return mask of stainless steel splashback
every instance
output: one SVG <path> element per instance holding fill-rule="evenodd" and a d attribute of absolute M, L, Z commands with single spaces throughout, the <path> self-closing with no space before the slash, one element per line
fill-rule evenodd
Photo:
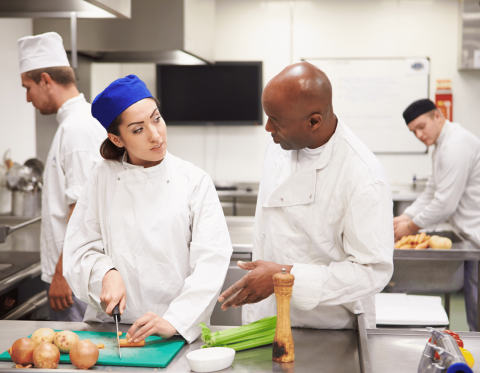
<path fill-rule="evenodd" d="M 477 0 L 464 0 L 460 2 L 460 30 L 459 35 L 460 39 L 459 46 L 460 47 L 459 54 L 459 59 L 458 70 L 480 70 L 480 2 Z"/>

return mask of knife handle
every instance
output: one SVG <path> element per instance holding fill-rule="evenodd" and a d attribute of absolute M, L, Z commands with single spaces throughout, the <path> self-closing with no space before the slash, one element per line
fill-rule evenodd
<path fill-rule="evenodd" d="M 116 323 L 121 321 L 121 316 L 119 308 L 119 304 L 118 304 L 114 307 L 112 315 Z"/>

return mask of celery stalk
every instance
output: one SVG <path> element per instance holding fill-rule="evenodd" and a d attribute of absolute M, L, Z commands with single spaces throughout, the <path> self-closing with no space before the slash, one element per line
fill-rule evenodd
<path fill-rule="evenodd" d="M 219 346 L 232 347 L 238 351 L 263 345 L 268 344 L 273 342 L 276 326 L 277 316 L 271 316 L 243 326 L 213 333 L 210 330 L 205 324 L 199 324 L 202 328 L 202 340 L 207 344 L 201 348 Z"/>
<path fill-rule="evenodd" d="M 265 334 L 265 335 L 261 337 L 243 341 L 238 343 L 228 344 L 222 347 L 227 347 L 235 349 L 235 351 L 240 351 L 265 345 L 272 344 L 274 340 L 275 332 L 275 330 L 271 330 L 269 334 Z"/>
<path fill-rule="evenodd" d="M 268 329 L 276 328 L 276 324 L 277 316 L 271 316 L 243 326 L 226 330 L 220 331 L 213 333 L 210 332 L 210 336 L 208 336 L 208 332 L 206 330 L 205 336 L 202 329 L 202 339 L 206 343 L 210 345 L 216 345 L 228 343 L 233 343 L 241 341 L 246 339 L 250 339 L 255 337 L 256 333 Z"/>
<path fill-rule="evenodd" d="M 235 343 L 252 339 L 255 339 L 263 337 L 275 332 L 276 328 L 269 328 L 271 329 L 266 329 L 258 331 L 257 332 L 242 336 L 228 336 L 224 337 L 220 336 L 218 338 L 210 340 L 210 345 L 215 346 L 222 346 L 228 344 Z"/>

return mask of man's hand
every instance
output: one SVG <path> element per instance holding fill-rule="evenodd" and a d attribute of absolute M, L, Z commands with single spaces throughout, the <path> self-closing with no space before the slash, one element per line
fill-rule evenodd
<path fill-rule="evenodd" d="M 106 306 L 105 312 L 110 316 L 112 316 L 113 310 L 116 305 L 119 304 L 119 310 L 122 315 L 126 305 L 126 291 L 124 283 L 122 278 L 120 274 L 117 270 L 112 269 L 105 274 L 102 281 L 102 288 L 100 296 L 100 299 Z"/>
<path fill-rule="evenodd" d="M 49 291 L 49 300 L 51 308 L 56 312 L 65 310 L 70 307 L 74 304 L 72 295 L 73 295 L 72 291 L 69 286 L 67 282 L 63 276 L 61 272 L 56 271 L 52 279 Z"/>
<path fill-rule="evenodd" d="M 177 331 L 169 322 L 154 313 L 149 311 L 135 322 L 128 331 L 127 334 L 131 336 L 128 340 L 128 342 L 139 342 L 143 340 L 149 336 L 153 334 L 157 334 L 164 338 L 169 338 L 174 335 Z"/>
<path fill-rule="evenodd" d="M 416 225 L 410 220 L 411 221 L 405 222 L 401 222 L 397 224 L 394 228 L 395 240 L 396 241 L 400 240 L 404 236 L 416 234 L 420 228 Z"/>
<path fill-rule="evenodd" d="M 288 274 L 293 266 L 289 265 L 282 265 L 271 262 L 260 260 L 252 262 L 246 262 L 238 261 L 238 266 L 242 269 L 251 271 L 220 295 L 217 301 L 222 302 L 229 298 L 222 306 L 222 311 L 232 306 L 235 308 L 250 303 L 256 303 L 270 296 L 274 292 L 273 279 L 273 275 L 281 272 L 283 267 Z M 234 294 L 235 296 L 229 299 Z"/>
<path fill-rule="evenodd" d="M 409 216 L 405 214 L 402 214 L 393 218 L 394 228 L 400 223 L 403 222 L 407 222 L 407 223 L 411 220 Z"/>

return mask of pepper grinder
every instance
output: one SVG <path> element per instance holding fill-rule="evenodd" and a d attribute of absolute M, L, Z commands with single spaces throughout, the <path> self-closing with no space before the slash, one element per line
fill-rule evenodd
<path fill-rule="evenodd" d="M 274 290 L 277 302 L 277 318 L 276 331 L 273 344 L 273 361 L 281 363 L 293 362 L 295 357 L 294 352 L 294 344 L 291 331 L 290 314 L 290 301 L 292 294 L 292 289 L 295 277 L 292 274 L 286 273 L 284 268 L 282 268 L 282 272 L 278 273 L 273 276 Z"/>

